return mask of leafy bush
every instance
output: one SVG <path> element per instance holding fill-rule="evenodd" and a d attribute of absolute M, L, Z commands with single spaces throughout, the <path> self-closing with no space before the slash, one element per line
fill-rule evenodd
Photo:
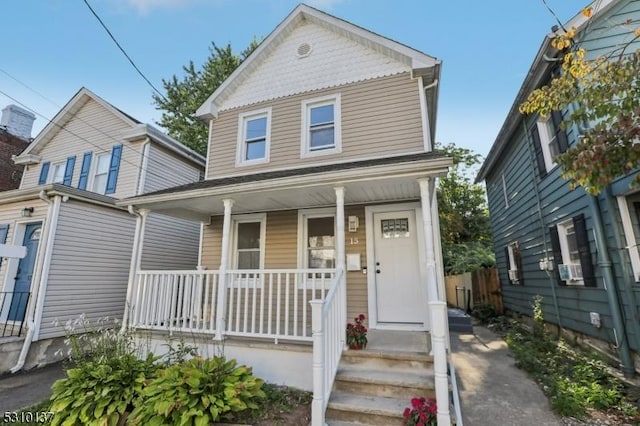
<path fill-rule="evenodd" d="M 488 323 L 492 319 L 498 317 L 497 311 L 494 305 L 490 303 L 484 303 L 482 304 L 478 304 L 474 306 L 472 310 L 471 315 L 479 320 L 483 323 Z"/>
<path fill-rule="evenodd" d="M 130 425 L 161 425 L 165 424 L 196 425 L 208 425 L 221 419 L 229 418 L 231 414 L 257 408 L 256 399 L 265 397 L 262 387 L 264 381 L 252 375 L 251 367 L 238 366 L 235 360 L 228 360 L 221 356 L 206 359 L 195 357 L 179 364 L 175 364 L 159 371 L 156 378 L 149 381 L 136 403 L 136 407 L 128 418 Z"/>
<path fill-rule="evenodd" d="M 464 243 L 450 244 L 444 242 L 442 247 L 445 272 L 446 275 L 455 275 L 473 271 L 482 268 L 486 268 L 495 266 L 495 255 L 492 249 L 490 242 L 480 241 L 469 241 Z"/>
<path fill-rule="evenodd" d="M 634 407 L 625 394 L 626 390 L 622 382 L 610 374 L 605 363 L 594 359 L 570 347 L 562 340 L 555 340 L 545 329 L 540 297 L 535 297 L 533 304 L 534 321 L 533 334 L 517 323 L 512 326 L 506 337 L 506 341 L 515 357 L 517 366 L 526 371 L 538 382 L 542 385 L 544 391 L 549 397 L 552 408 L 559 414 L 565 416 L 583 416 L 588 409 L 617 410 L 627 415 L 638 415 L 638 407 Z"/>
<path fill-rule="evenodd" d="M 116 425 L 121 415 L 132 408 L 132 403 L 140 394 L 146 380 L 154 375 L 157 369 L 154 356 L 150 355 L 145 359 L 139 359 L 133 354 L 127 354 L 121 356 L 82 362 L 78 367 L 67 370 L 67 378 L 59 380 L 54 383 L 50 409 L 54 414 L 51 425 Z"/>

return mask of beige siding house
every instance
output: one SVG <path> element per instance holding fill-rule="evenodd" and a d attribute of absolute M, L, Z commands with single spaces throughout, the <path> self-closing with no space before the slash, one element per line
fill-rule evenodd
<path fill-rule="evenodd" d="M 178 185 L 197 182 L 204 170 L 204 158 L 152 127 L 135 120 L 83 87 L 67 104 L 24 152 L 14 158 L 15 163 L 25 167 L 20 189 L 0 193 L 0 354 L 0 372 L 14 371 L 53 361 L 65 335 L 64 324 L 83 315 L 92 322 L 104 318 L 121 318 L 124 313 L 135 233 L 137 212 L 115 204 L 117 200 Z M 200 225 L 186 220 L 155 213 L 148 215 L 149 226 L 146 240 L 142 244 L 142 266 L 155 269 L 188 269 L 197 267 Z"/>
<path fill-rule="evenodd" d="M 325 419 L 349 420 L 337 400 L 357 400 L 334 386 L 341 361 L 346 342 L 345 329 L 349 319 L 364 313 L 369 329 L 393 339 L 417 336 L 426 342 L 418 351 L 435 364 L 426 373 L 438 401 L 440 425 L 450 424 L 447 366 L 448 333 L 435 181 L 447 173 L 451 160 L 433 151 L 440 61 L 430 56 L 302 4 L 279 25 L 195 113 L 210 126 L 206 174 L 203 181 L 118 201 L 116 205 L 195 221 L 202 226 L 198 269 L 175 271 L 136 268 L 129 284 L 126 326 L 154 331 L 159 351 L 166 334 L 196 337 L 202 351 L 212 351 L 223 339 L 225 353 L 253 366 L 257 373 L 268 380 L 314 390 L 313 425 L 322 425 Z M 383 355 L 401 363 L 417 355 L 399 343 L 394 353 Z M 138 240 L 146 240 L 151 224 L 144 214 L 138 219 Z M 405 403 L 386 396 L 380 406 Z M 145 258 L 134 247 L 134 258 Z"/>

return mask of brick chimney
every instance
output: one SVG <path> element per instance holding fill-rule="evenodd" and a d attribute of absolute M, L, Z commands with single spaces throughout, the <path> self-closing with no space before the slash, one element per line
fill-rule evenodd
<path fill-rule="evenodd" d="M 11 104 L 5 107 L 2 111 L 2 116 L 0 122 L 0 126 L 6 128 L 7 132 L 13 135 L 28 141 L 31 139 L 31 133 L 36 116 L 32 113 L 16 105 Z"/>

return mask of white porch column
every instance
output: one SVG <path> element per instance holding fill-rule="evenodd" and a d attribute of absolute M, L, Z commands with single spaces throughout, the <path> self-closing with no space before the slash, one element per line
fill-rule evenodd
<path fill-rule="evenodd" d="M 326 395 L 325 388 L 325 358 L 324 335 L 326 332 L 323 327 L 322 314 L 324 303 L 322 300 L 311 300 L 310 303 L 312 311 L 312 324 L 313 346 L 312 363 L 313 385 L 312 415 L 311 426 L 325 426 L 325 399 Z"/>
<path fill-rule="evenodd" d="M 437 408 L 437 421 L 439 426 L 450 426 L 449 399 L 449 393 L 447 367 L 448 360 L 447 351 L 448 329 L 446 301 L 438 295 L 438 275 L 436 269 L 436 262 L 432 203 L 437 202 L 435 195 L 435 178 L 429 177 L 418 179 L 420 189 L 424 236 L 426 252 L 427 290 L 430 320 L 432 349 L 434 361 L 434 372 Z"/>
<path fill-rule="evenodd" d="M 342 300 L 344 301 L 342 311 L 342 317 L 340 320 L 342 327 L 342 335 L 341 337 L 343 345 L 346 345 L 347 304 L 346 275 L 345 264 L 346 260 L 345 253 L 345 222 L 344 203 L 345 187 L 335 187 L 336 199 L 336 269 L 337 273 L 343 272 L 340 279 L 341 280 Z"/>
<path fill-rule="evenodd" d="M 137 216 L 130 267 L 126 299 L 125 310 L 123 314 L 122 328 L 123 332 L 126 329 L 130 314 L 131 314 L 134 308 L 134 299 L 138 285 L 137 274 L 140 270 L 142 253 L 143 249 L 147 218 L 150 212 L 148 209 L 141 209 L 136 213 L 131 205 L 128 212 Z"/>
<path fill-rule="evenodd" d="M 226 313 L 226 303 L 227 271 L 230 243 L 231 219 L 231 210 L 235 200 L 229 199 L 223 199 L 224 211 L 221 250 L 221 262 L 219 270 L 218 293 L 217 298 L 216 321 L 216 326 L 217 330 L 215 340 L 223 340 L 226 325 L 225 321 Z"/>

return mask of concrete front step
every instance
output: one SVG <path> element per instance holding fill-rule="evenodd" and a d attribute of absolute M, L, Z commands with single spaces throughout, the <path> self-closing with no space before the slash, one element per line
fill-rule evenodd
<path fill-rule="evenodd" d="M 432 369 L 423 367 L 417 368 L 412 371 L 399 371 L 395 369 L 370 369 L 358 368 L 351 365 L 347 366 L 343 365 L 338 370 L 334 384 L 334 390 L 364 395 L 404 398 L 408 401 L 415 396 L 435 396 L 434 374 Z"/>
<path fill-rule="evenodd" d="M 410 372 L 424 368 L 431 369 L 434 357 L 424 352 L 417 352 L 395 351 L 388 350 L 382 351 L 367 350 L 347 350 L 342 354 L 341 365 L 371 370 L 374 369 L 401 371 L 406 371 Z"/>
<path fill-rule="evenodd" d="M 410 405 L 410 401 L 404 398 L 378 397 L 367 395 L 356 394 L 345 392 L 333 391 L 327 409 L 326 416 L 328 424 L 334 425 L 336 421 L 358 423 L 368 425 L 385 426 L 402 425 L 404 409 Z"/>
<path fill-rule="evenodd" d="M 352 422 L 348 421 L 331 420 L 326 422 L 327 426 L 376 426 L 369 423 Z"/>

